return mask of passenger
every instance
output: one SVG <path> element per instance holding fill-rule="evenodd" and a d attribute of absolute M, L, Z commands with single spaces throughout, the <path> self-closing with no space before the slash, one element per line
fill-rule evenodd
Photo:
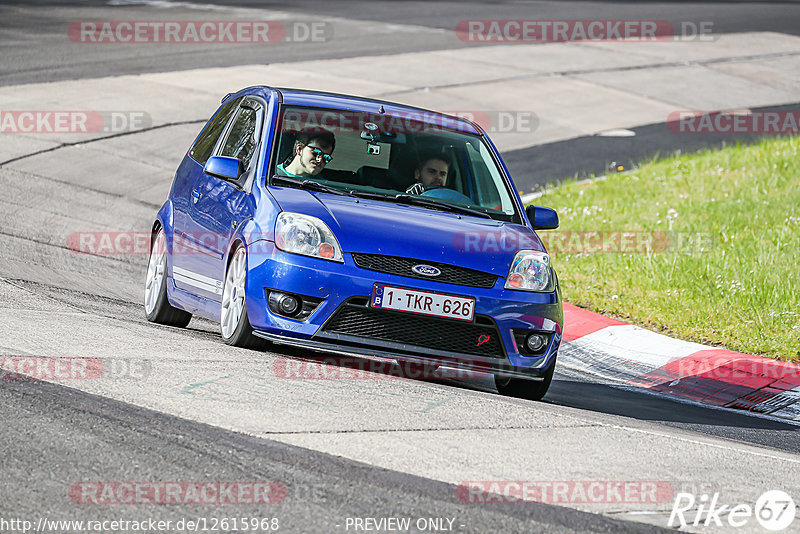
<path fill-rule="evenodd" d="M 276 171 L 277 175 L 299 178 L 305 178 L 318 175 L 332 159 L 332 154 L 335 148 L 335 136 L 329 132 L 318 132 L 320 133 L 297 134 L 292 153 L 283 163 L 278 165 Z"/>
<path fill-rule="evenodd" d="M 418 195 L 429 189 L 436 187 L 445 187 L 449 169 L 449 162 L 441 154 L 430 154 L 424 156 L 414 172 L 415 183 L 406 190 L 406 193 Z"/>

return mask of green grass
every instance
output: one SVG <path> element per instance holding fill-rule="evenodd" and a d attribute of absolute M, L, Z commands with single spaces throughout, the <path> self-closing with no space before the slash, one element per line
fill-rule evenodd
<path fill-rule="evenodd" d="M 565 301 L 689 340 L 787 361 L 800 362 L 800 153 L 800 137 L 769 139 L 756 145 L 738 146 L 652 161 L 629 173 L 610 175 L 607 179 L 587 185 L 568 183 L 546 192 L 536 203 L 558 209 L 561 222 L 560 230 L 538 232 L 550 249 Z M 581 248 L 576 231 L 614 232 L 629 231 L 656 232 L 654 251 L 643 253 L 572 253 Z M 664 238 L 669 238 L 669 246 L 663 250 Z"/>

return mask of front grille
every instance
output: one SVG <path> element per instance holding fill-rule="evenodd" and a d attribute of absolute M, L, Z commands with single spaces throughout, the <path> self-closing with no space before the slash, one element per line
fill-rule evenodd
<path fill-rule="evenodd" d="M 422 279 L 458 285 L 482 288 L 490 288 L 494 286 L 498 276 L 471 269 L 441 263 L 402 257 L 357 253 L 353 253 L 353 257 L 357 266 L 369 270 L 418 279 Z M 441 271 L 441 275 L 434 277 L 425 276 L 412 271 L 412 267 L 422 264 L 436 267 Z"/>
<path fill-rule="evenodd" d="M 474 322 L 467 322 L 378 309 L 348 301 L 340 307 L 322 328 L 322 332 L 332 333 L 370 339 L 374 339 L 409 345 L 419 348 L 494 358 L 504 358 L 505 356 L 496 325 L 491 319 L 477 315 Z"/>

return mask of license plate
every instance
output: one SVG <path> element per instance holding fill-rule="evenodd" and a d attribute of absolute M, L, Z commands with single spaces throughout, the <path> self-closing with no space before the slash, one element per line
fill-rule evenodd
<path fill-rule="evenodd" d="M 432 316 L 443 317 L 469 321 L 473 319 L 475 299 L 430 292 L 380 285 L 375 284 L 373 291 L 371 303 L 372 307 L 402 311 Z"/>

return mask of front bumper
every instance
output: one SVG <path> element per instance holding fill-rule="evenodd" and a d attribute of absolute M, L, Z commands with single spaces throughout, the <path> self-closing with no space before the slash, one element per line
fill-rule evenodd
<path fill-rule="evenodd" d="M 531 293 L 503 289 L 505 278 L 499 277 L 494 287 L 484 289 L 422 280 L 367 270 L 356 266 L 351 255 L 344 253 L 344 264 L 282 252 L 270 241 L 258 241 L 248 246 L 248 273 L 246 288 L 248 317 L 256 335 L 276 342 L 350 355 L 389 357 L 428 363 L 443 363 L 473 370 L 524 376 L 535 379 L 542 377 L 554 363 L 560 343 L 563 324 L 562 306 L 559 293 Z M 415 346 L 398 339 L 380 339 L 343 334 L 324 327 L 338 309 L 355 304 L 365 306 L 376 283 L 476 298 L 475 314 L 485 325 L 492 324 L 499 338 L 498 353 L 490 356 L 475 353 L 465 354 L 463 345 L 453 344 L 461 350 Z M 304 321 L 285 318 L 270 312 L 266 295 L 270 289 L 323 299 L 312 314 Z M 520 353 L 513 334 L 516 329 L 550 333 L 550 344 L 540 356 L 527 356 Z M 392 314 L 406 316 L 405 312 L 386 312 Z"/>

